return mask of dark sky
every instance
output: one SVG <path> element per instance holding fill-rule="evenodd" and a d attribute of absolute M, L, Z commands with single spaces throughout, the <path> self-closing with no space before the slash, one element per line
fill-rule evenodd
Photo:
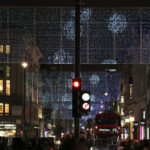
<path fill-rule="evenodd" d="M 81 0 L 81 1 L 84 5 L 82 6 L 89 7 L 149 7 L 150 5 L 150 1 L 148 0 Z M 75 5 L 75 0 L 1 0 L 0 3 L 1 6 L 38 6 L 42 7 L 43 6 L 55 7 L 59 6 L 58 7 L 62 6 L 63 7 L 67 6 L 74 7 Z"/>

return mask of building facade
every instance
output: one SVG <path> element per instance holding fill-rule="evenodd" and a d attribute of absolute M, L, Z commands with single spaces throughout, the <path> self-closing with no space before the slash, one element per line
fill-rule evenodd
<path fill-rule="evenodd" d="M 22 44 L 22 48 L 25 52 L 26 53 L 22 53 L 22 60 L 27 60 L 28 66 L 26 69 L 21 66 L 21 62 L 22 62 L 19 58 L 15 60 L 12 56 L 16 55 L 15 54 L 15 47 L 10 45 L 1 44 L 0 47 L 0 103 L 0 136 L 35 136 L 39 135 L 39 122 L 39 110 L 41 104 L 41 100 L 39 100 L 39 89 L 38 74 L 39 68 L 38 61 L 42 56 L 38 48 L 32 45 L 33 42 L 31 38 L 28 38 L 27 42 L 23 42 Z M 30 125 L 30 133 L 25 133 L 26 130 L 28 126 L 29 123 Z"/>
<path fill-rule="evenodd" d="M 124 112 L 126 117 L 124 117 L 124 126 L 126 130 L 125 132 L 128 134 L 125 138 L 130 137 L 130 139 L 132 135 L 130 134 L 133 134 L 133 138 L 142 140 L 143 139 L 149 139 L 149 133 L 147 133 L 147 131 L 149 132 L 149 127 L 145 124 L 149 123 L 146 121 L 149 120 L 148 117 L 148 112 L 149 110 L 147 109 L 148 105 L 149 90 L 148 86 L 148 82 L 149 78 L 148 75 L 149 65 L 125 65 L 124 68 L 125 71 L 123 71 L 122 76 L 122 86 L 121 91 L 122 95 L 121 97 L 125 100 L 123 100 L 125 104 L 124 107 Z"/>

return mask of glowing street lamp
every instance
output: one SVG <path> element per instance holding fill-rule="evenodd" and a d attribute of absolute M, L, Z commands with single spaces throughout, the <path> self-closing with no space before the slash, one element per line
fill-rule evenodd
<path fill-rule="evenodd" d="M 21 64 L 23 68 L 27 68 L 28 64 L 27 62 L 22 62 L 22 64 Z"/>
<path fill-rule="evenodd" d="M 24 131 L 24 138 L 25 136 L 25 119 L 26 121 L 25 116 L 26 118 L 25 111 L 26 107 L 24 106 L 26 105 L 25 102 L 25 68 L 29 67 L 28 66 L 28 63 L 24 61 L 24 62 L 21 63 L 21 64 L 23 68 L 23 81 L 24 79 L 23 88 L 23 109 L 24 113 L 23 111 L 24 115 L 23 113 L 24 117 L 23 129 Z M 30 105 L 30 107 L 31 107 L 31 106 Z"/>
<path fill-rule="evenodd" d="M 108 96 L 108 92 L 105 92 L 104 95 L 107 96 Z"/>

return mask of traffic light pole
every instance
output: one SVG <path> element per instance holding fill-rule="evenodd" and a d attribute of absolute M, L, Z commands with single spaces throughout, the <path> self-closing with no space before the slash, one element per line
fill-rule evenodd
<path fill-rule="evenodd" d="M 75 78 L 80 78 L 80 0 L 76 0 L 75 13 Z M 75 115 L 74 118 L 74 128 L 75 138 L 78 139 L 79 135 L 79 97 L 77 100 L 78 115 Z M 78 94 L 79 96 L 79 93 Z"/>

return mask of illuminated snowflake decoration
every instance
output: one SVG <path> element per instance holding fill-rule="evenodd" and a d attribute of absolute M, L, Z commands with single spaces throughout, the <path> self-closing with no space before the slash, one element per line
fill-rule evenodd
<path fill-rule="evenodd" d="M 95 101 L 96 99 L 97 98 L 93 95 L 91 95 L 91 101 Z"/>
<path fill-rule="evenodd" d="M 84 21 L 86 21 L 90 19 L 92 12 L 90 8 L 86 8 L 82 10 L 81 13 L 81 17 L 80 15 L 81 22 Z M 71 16 L 75 17 L 75 10 L 71 10 Z"/>
<path fill-rule="evenodd" d="M 55 54 L 54 52 L 53 59 L 53 63 L 56 64 L 71 64 L 72 62 L 72 58 L 68 52 L 67 54 L 64 50 L 61 50 L 57 51 Z"/>
<path fill-rule="evenodd" d="M 69 89 L 72 89 L 72 79 L 68 79 L 68 85 Z"/>
<path fill-rule="evenodd" d="M 91 118 L 88 116 L 82 116 L 82 118 L 85 122 L 88 118 Z"/>
<path fill-rule="evenodd" d="M 51 60 L 51 56 L 48 56 L 48 62 L 52 61 Z"/>
<path fill-rule="evenodd" d="M 72 80 L 74 77 L 74 73 L 71 73 L 71 77 L 72 78 L 68 79 L 68 85 L 69 89 L 72 89 Z"/>
<path fill-rule="evenodd" d="M 72 109 L 72 105 L 67 105 L 67 109 L 71 109 L 70 110 Z"/>
<path fill-rule="evenodd" d="M 91 111 L 95 110 L 94 109 L 93 105 L 92 107 L 91 105 Z"/>
<path fill-rule="evenodd" d="M 68 39 L 74 40 L 75 38 L 75 25 L 73 21 L 68 21 L 70 22 L 67 22 L 64 26 L 63 30 L 64 34 L 67 38 Z M 80 26 L 80 36 L 84 35 L 83 34 L 83 28 L 84 27 Z"/>
<path fill-rule="evenodd" d="M 108 60 L 104 60 L 101 64 L 117 64 L 117 62 L 113 60 L 109 59 Z"/>
<path fill-rule="evenodd" d="M 108 26 L 109 30 L 113 32 L 114 33 L 119 33 L 124 32 L 122 31 L 126 28 L 127 24 L 126 18 L 122 15 L 120 15 L 116 13 L 114 14 L 112 14 L 114 15 L 109 18 L 109 22 Z"/>
<path fill-rule="evenodd" d="M 87 8 L 85 10 L 84 8 L 82 12 L 81 13 L 81 21 L 86 21 L 90 19 L 92 11 L 90 10 L 92 9 Z"/>
<path fill-rule="evenodd" d="M 63 95 L 61 99 L 61 101 L 71 101 L 72 99 L 71 94 L 67 94 L 67 93 Z"/>
<path fill-rule="evenodd" d="M 89 79 L 91 83 L 93 86 L 98 84 L 100 80 L 99 76 L 97 74 L 93 74 Z"/>

